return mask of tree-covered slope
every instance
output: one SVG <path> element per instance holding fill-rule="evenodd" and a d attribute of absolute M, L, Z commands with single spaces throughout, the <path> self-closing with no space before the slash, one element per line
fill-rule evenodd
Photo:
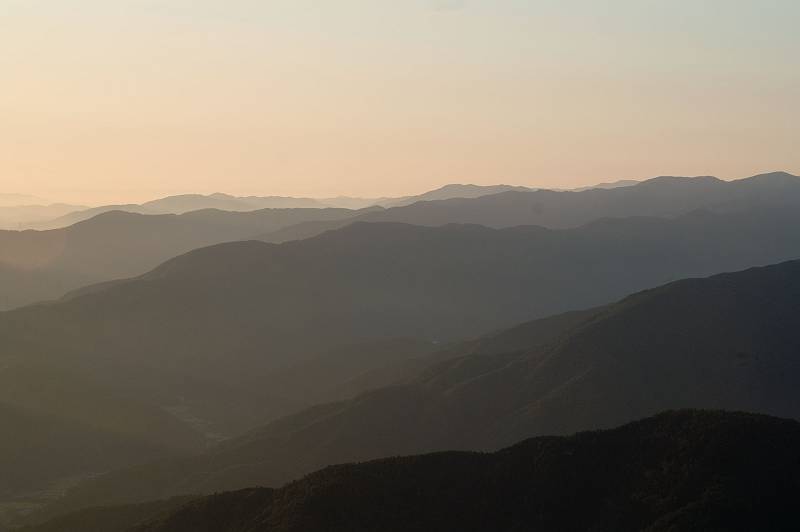
<path fill-rule="evenodd" d="M 125 527 L 119 523 L 103 532 L 448 532 L 483 531 L 596 532 L 787 531 L 796 529 L 794 500 L 800 485 L 800 426 L 797 422 L 750 414 L 703 411 L 679 411 L 666 413 L 611 430 L 581 433 L 568 437 L 538 437 L 491 454 L 454 452 L 386 459 L 367 463 L 332 466 L 278 489 L 256 488 L 219 494 L 191 501 L 176 510 L 155 516 L 147 523 L 139 523 L 139 513 Z M 110 512 L 125 515 L 132 510 L 111 508 L 86 511 L 61 520 L 60 532 L 87 532 L 82 525 Z M 55 528 L 44 526 L 27 532 L 49 532 Z"/>

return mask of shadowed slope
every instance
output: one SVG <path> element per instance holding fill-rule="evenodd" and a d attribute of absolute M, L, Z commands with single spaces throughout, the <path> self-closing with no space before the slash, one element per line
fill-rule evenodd
<path fill-rule="evenodd" d="M 441 454 L 330 468 L 275 492 L 254 491 L 225 494 L 191 503 L 184 509 L 152 525 L 140 527 L 138 531 L 163 532 L 243 531 L 260 529 L 303 532 L 458 531 L 508 531 L 528 529 L 552 531 L 725 530 L 789 530 L 794 522 L 793 495 L 800 486 L 800 464 L 795 453 L 800 440 L 800 426 L 794 422 L 741 414 L 682 412 L 666 414 L 607 432 L 580 434 L 570 438 L 541 438 L 528 441 L 492 455 Z"/>
<path fill-rule="evenodd" d="M 686 276 L 706 275 L 800 256 L 800 210 L 723 215 L 695 214 L 673 220 L 647 219 L 606 220 L 574 230 L 556 231 L 530 227 L 495 230 L 477 226 L 418 227 L 399 224 L 358 224 L 308 240 L 276 245 L 253 242 L 233 243 L 197 250 L 168 262 L 143 277 L 86 289 L 66 300 L 0 314 L 0 333 L 6 349 L 0 360 L 63 367 L 103 380 L 156 406 L 188 408 L 192 415 L 218 425 L 213 431 L 228 434 L 257 425 L 300 406 L 284 400 L 263 383 L 276 369 L 292 366 L 345 345 L 407 337 L 430 341 L 458 340 L 529 319 L 605 303 L 634 291 Z"/>
<path fill-rule="evenodd" d="M 172 499 L 150 502 L 132 505 L 93 508 L 67 515 L 38 526 L 32 527 L 14 528 L 14 532 L 123 532 L 137 525 L 142 525 L 153 520 L 159 516 L 166 516 L 186 505 L 194 497 L 177 497 Z"/>
<path fill-rule="evenodd" d="M 244 532 L 263 530 L 278 532 L 332 532 L 487 531 L 508 532 L 522 530 L 624 532 L 793 530 L 795 523 L 793 499 L 800 486 L 800 464 L 796 450 L 800 444 L 800 426 L 796 422 L 756 415 L 716 412 L 682 411 L 666 413 L 612 430 L 579 434 L 569 437 L 545 437 L 528 440 L 494 454 L 448 453 L 397 458 L 366 463 L 330 467 L 277 490 L 254 489 L 220 494 L 194 501 L 167 515 L 154 518 L 151 523 L 107 528 L 103 532 Z M 111 509 L 91 510 L 64 520 L 59 532 L 87 532 L 95 529 L 80 527 L 80 517 L 91 523 L 89 517 L 115 511 Z M 54 530 L 45 526 L 28 532 Z"/>
<path fill-rule="evenodd" d="M 681 281 L 639 294 L 594 311 L 553 318 L 549 324 L 529 324 L 466 346 L 460 358 L 450 353 L 447 358 L 406 382 L 370 392 L 348 401 L 316 407 L 278 421 L 188 461 L 165 462 L 106 476 L 73 492 L 59 507 L 80 506 L 100 500 L 115 502 L 262 485 L 274 486 L 328 464 L 447 449 L 494 449 L 536 434 L 568 433 L 581 429 L 606 427 L 671 408 L 697 407 L 750 410 L 800 419 L 800 396 L 796 384 L 800 379 L 800 262 L 789 263 L 703 279 Z"/>
<path fill-rule="evenodd" d="M 0 448 L 0 530 L 4 530 L 5 525 L 58 496 L 67 488 L 82 479 L 103 473 L 109 470 L 132 465 L 172 454 L 171 449 L 140 438 L 87 424 L 74 420 L 46 414 L 0 402 L 0 424 L 2 431 Z"/>

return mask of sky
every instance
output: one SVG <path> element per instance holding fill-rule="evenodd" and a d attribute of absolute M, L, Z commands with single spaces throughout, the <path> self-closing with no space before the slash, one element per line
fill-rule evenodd
<path fill-rule="evenodd" d="M 30 193 L 52 200 L 91 203 L 138 201 L 185 192 L 314 196 L 393 196 L 419 192 L 453 182 L 498 183 L 564 188 L 620 179 L 641 179 L 658 175 L 714 175 L 730 179 L 778 169 L 800 174 L 800 2 L 789 0 L 0 0 L 0 192 Z"/>

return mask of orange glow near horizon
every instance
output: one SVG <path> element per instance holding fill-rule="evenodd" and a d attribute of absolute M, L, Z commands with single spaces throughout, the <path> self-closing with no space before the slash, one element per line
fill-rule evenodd
<path fill-rule="evenodd" d="M 499 183 L 561 188 L 619 179 L 641 179 L 656 175 L 713 175 L 731 179 L 776 169 L 800 174 L 800 69 L 796 68 L 800 39 L 793 25 L 800 15 L 796 1 L 749 2 L 713 0 L 703 3 L 703 12 L 691 1 L 620 0 L 604 7 L 588 1 L 499 1 L 277 0 L 74 0 L 6 0 L 0 10 L 0 192 L 30 193 L 52 200 L 88 203 L 140 201 L 185 192 L 313 196 L 392 196 L 416 193 L 452 182 Z"/>

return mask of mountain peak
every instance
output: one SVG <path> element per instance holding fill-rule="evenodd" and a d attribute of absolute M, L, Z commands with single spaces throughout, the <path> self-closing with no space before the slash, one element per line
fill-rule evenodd
<path fill-rule="evenodd" d="M 696 176 L 692 177 L 680 176 L 659 176 L 640 182 L 637 186 L 650 186 L 673 185 L 683 185 L 712 184 L 722 183 L 722 180 L 713 176 Z"/>
<path fill-rule="evenodd" d="M 755 175 L 741 180 L 741 181 L 765 183 L 783 184 L 786 183 L 796 183 L 800 180 L 800 176 L 794 175 L 784 171 L 776 171 Z"/>

